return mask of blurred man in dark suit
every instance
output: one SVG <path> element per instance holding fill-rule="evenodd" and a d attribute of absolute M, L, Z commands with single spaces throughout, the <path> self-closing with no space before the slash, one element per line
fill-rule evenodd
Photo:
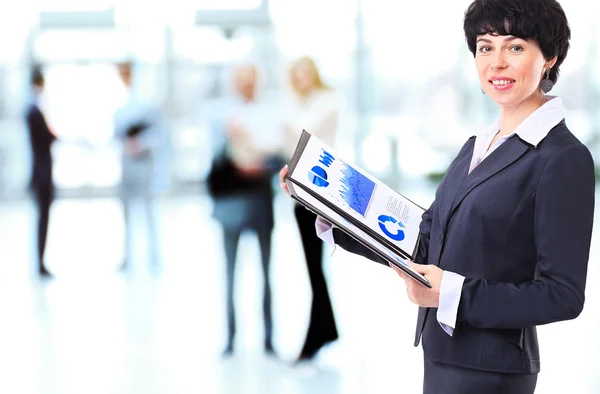
<path fill-rule="evenodd" d="M 36 67 L 31 73 L 32 97 L 26 108 L 25 117 L 30 139 L 33 159 L 30 186 L 35 198 L 38 214 L 37 254 L 39 275 L 43 277 L 52 277 L 44 263 L 44 255 L 46 244 L 50 209 L 54 196 L 54 191 L 52 171 L 52 159 L 51 146 L 57 138 L 48 126 L 39 105 L 39 98 L 44 88 L 44 77 L 40 68 Z"/>

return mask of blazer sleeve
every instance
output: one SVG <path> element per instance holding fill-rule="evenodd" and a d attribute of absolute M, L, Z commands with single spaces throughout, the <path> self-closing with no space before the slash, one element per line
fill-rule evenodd
<path fill-rule="evenodd" d="M 385 260 L 358 241 L 353 238 L 340 229 L 334 226 L 333 231 L 334 242 L 345 250 L 351 253 L 356 254 L 369 259 L 378 263 L 388 266 L 387 260 Z"/>
<path fill-rule="evenodd" d="M 430 240 L 430 236 L 432 224 L 433 213 L 435 210 L 436 203 L 435 199 L 431 206 L 423 213 L 422 218 L 420 225 L 420 235 L 418 247 L 414 260 L 415 263 L 422 264 L 428 264 L 428 255 Z"/>
<path fill-rule="evenodd" d="M 478 328 L 494 328 L 517 329 L 576 318 L 583 310 L 587 270 L 594 212 L 594 192 L 595 188 L 594 165 L 590 152 L 584 145 L 579 143 L 565 146 L 551 158 L 542 175 L 535 195 L 534 238 L 537 251 L 537 274 L 534 280 L 520 284 L 494 282 L 482 279 L 465 278 L 458 313 L 458 321 Z"/>

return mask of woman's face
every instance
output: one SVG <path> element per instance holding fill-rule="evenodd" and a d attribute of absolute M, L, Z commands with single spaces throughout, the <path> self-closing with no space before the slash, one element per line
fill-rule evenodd
<path fill-rule="evenodd" d="M 315 86 L 315 77 L 311 70 L 306 66 L 302 64 L 297 64 L 292 68 L 291 73 L 291 81 L 296 91 L 303 95 L 310 93 Z"/>
<path fill-rule="evenodd" d="M 477 37 L 476 47 L 476 65 L 483 91 L 501 106 L 510 107 L 520 104 L 534 96 L 534 93 L 540 92 L 539 88 L 540 82 L 548 65 L 537 43 L 532 40 L 528 41 L 512 36 L 493 35 L 488 34 Z"/>

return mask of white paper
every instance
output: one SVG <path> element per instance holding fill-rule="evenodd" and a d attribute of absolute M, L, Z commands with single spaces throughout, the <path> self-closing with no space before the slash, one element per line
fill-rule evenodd
<path fill-rule="evenodd" d="M 322 196 L 344 210 L 347 214 L 361 222 L 393 244 L 409 254 L 413 254 L 419 235 L 419 226 L 424 210 L 357 166 L 341 159 L 331 148 L 312 135 L 304 150 L 291 175 L 293 179 Z"/>

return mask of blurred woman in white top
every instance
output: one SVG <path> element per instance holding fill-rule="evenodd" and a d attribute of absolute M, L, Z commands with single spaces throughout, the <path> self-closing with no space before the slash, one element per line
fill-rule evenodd
<path fill-rule="evenodd" d="M 294 94 L 286 125 L 287 155 L 290 159 L 303 129 L 314 135 L 330 146 L 334 146 L 337 132 L 339 105 L 337 96 L 334 90 L 323 82 L 314 61 L 308 57 L 302 57 L 294 62 L 290 68 L 290 81 Z"/>
<path fill-rule="evenodd" d="M 290 81 L 294 92 L 293 103 L 285 126 L 286 142 L 286 153 L 288 161 L 292 156 L 296 145 L 303 129 L 320 139 L 330 146 L 334 146 L 338 124 L 339 104 L 334 90 L 323 82 L 314 61 L 308 57 L 302 57 L 294 62 L 290 68 Z M 338 334 L 332 307 L 322 266 L 323 244 L 315 233 L 315 225 L 316 215 L 297 204 L 294 209 L 295 215 L 302 241 L 313 296 L 312 303 L 310 321 L 305 341 L 297 362 L 311 360 L 324 345 L 334 341 L 338 338 Z"/>

